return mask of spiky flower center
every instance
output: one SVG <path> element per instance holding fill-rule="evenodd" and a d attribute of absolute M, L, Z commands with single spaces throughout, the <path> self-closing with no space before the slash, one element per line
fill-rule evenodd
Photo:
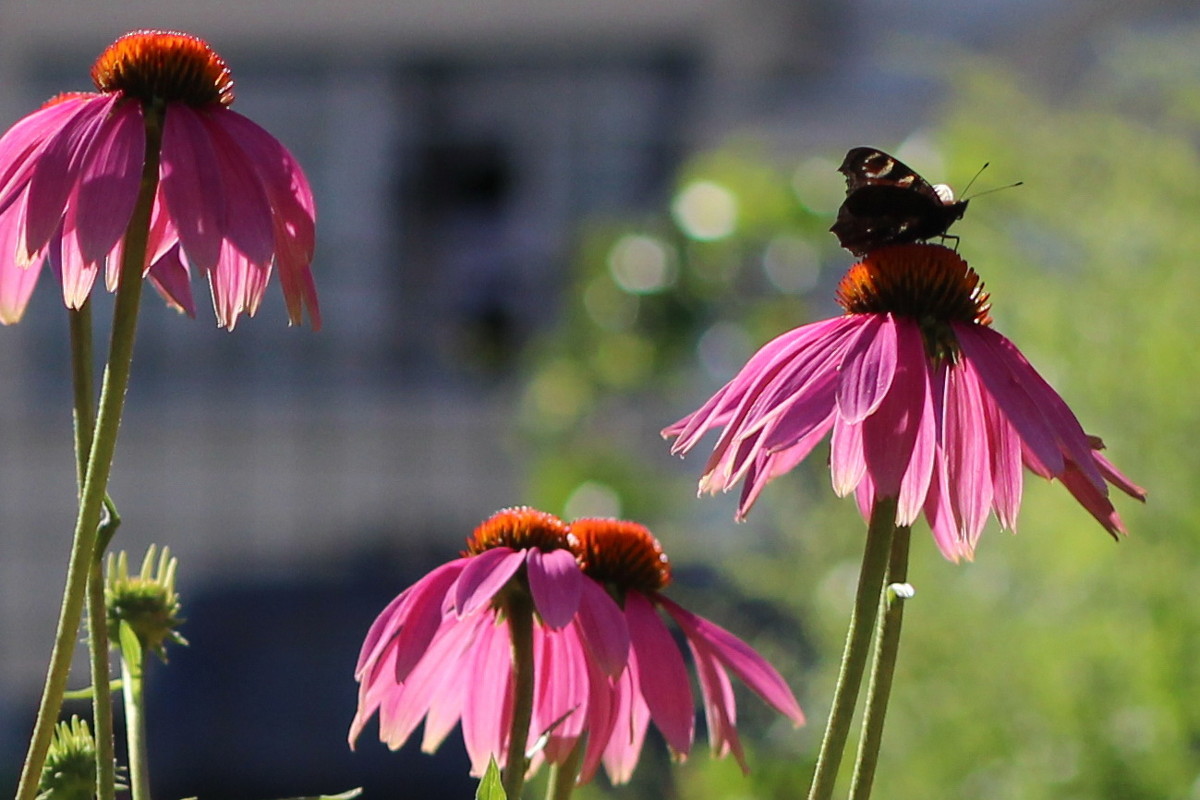
<path fill-rule="evenodd" d="M 645 526 L 629 521 L 610 519 L 581 519 L 571 523 L 571 531 L 577 540 L 576 553 L 584 572 L 595 580 L 621 590 L 634 590 L 646 593 L 658 592 L 670 583 L 671 573 L 669 560 L 658 541 Z"/>
<path fill-rule="evenodd" d="M 501 510 L 479 525 L 468 540 L 465 555 L 475 555 L 496 547 L 507 547 L 515 550 L 537 548 L 543 551 L 571 548 L 572 538 L 566 524 L 556 516 L 530 507 L 515 507 Z"/>
<path fill-rule="evenodd" d="M 94 796 L 96 777 L 96 750 L 93 736 L 86 721 L 74 715 L 70 721 L 62 721 L 56 725 L 38 786 L 39 796 L 60 800 L 88 800 Z"/>
<path fill-rule="evenodd" d="M 228 106 L 234 101 L 233 80 L 225 62 L 203 39 L 177 31 L 137 30 L 121 36 L 100 55 L 92 69 L 92 79 L 101 92 L 120 92 L 145 102 L 180 102 L 199 107 L 217 104 Z"/>
<path fill-rule="evenodd" d="M 921 243 L 886 246 L 872 251 L 846 272 L 836 292 L 837 302 L 850 314 L 891 314 L 916 320 L 923 332 L 929 357 L 956 359 L 958 347 L 949 323 L 956 322 L 984 325 L 991 325 L 989 297 L 980 278 L 955 251 L 941 245 Z"/>

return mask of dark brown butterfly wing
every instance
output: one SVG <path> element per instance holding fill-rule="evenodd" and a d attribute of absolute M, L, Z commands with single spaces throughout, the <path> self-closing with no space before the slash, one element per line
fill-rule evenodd
<path fill-rule="evenodd" d="M 858 256 L 885 245 L 920 241 L 945 235 L 949 227 L 965 213 L 968 200 L 945 202 L 929 183 L 903 163 L 883 152 L 872 148 L 858 147 L 849 151 L 839 169 L 847 178 L 847 196 L 839 210 L 837 221 L 831 228 L 843 247 Z"/>

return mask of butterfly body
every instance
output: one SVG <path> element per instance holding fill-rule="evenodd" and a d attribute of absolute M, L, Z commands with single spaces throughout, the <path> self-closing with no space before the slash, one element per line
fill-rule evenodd
<path fill-rule="evenodd" d="M 968 201 L 955 201 L 948 186 L 932 185 L 897 159 L 875 148 L 857 147 L 849 151 L 839 169 L 847 178 L 847 196 L 831 229 L 843 247 L 859 257 L 884 245 L 915 242 L 946 236 L 950 226 L 964 215 Z"/>

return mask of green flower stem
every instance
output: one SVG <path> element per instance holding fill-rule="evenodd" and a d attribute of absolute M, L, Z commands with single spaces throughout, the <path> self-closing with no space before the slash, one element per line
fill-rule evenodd
<path fill-rule="evenodd" d="M 115 796 L 115 755 L 112 696 L 105 688 L 111 685 L 108 638 L 102 566 L 103 555 L 120 521 L 110 498 L 105 497 L 106 515 L 100 526 L 89 573 L 87 607 L 90 664 L 92 681 L 93 725 L 96 750 L 97 800 L 112 800 Z M 95 426 L 93 406 L 92 331 L 91 303 L 89 298 L 79 308 L 68 310 L 72 364 L 76 455 L 78 487 L 81 493 Z"/>
<path fill-rule="evenodd" d="M 143 676 L 146 653 L 136 634 L 128 623 L 120 622 L 120 638 L 121 666 L 131 798 L 135 800 L 150 800 L 146 728 L 144 710 Z"/>
<path fill-rule="evenodd" d="M 511 725 L 508 740 L 508 756 L 503 774 L 503 787 L 508 800 L 519 800 L 528 766 L 525 750 L 530 728 L 533 706 L 534 686 L 533 610 L 531 597 L 524 591 L 510 591 L 505 607 L 512 639 L 514 698 Z"/>
<path fill-rule="evenodd" d="M 888 565 L 895 520 L 896 502 L 894 498 L 876 499 L 869 523 L 857 590 L 844 652 L 829 717 L 808 796 L 809 800 L 827 800 L 832 796 L 865 668 L 878 609 L 880 595 Z"/>
<path fill-rule="evenodd" d="M 891 586 L 906 583 L 909 552 L 910 527 L 897 527 L 893 536 L 890 560 L 881 601 L 881 612 L 864 716 L 863 726 L 850 793 L 850 800 L 868 800 L 878 760 L 885 718 L 898 654 L 905 599 L 896 595 Z"/>
<path fill-rule="evenodd" d="M 581 736 L 566 759 L 560 764 L 551 765 L 550 777 L 547 789 L 546 800 L 569 800 L 575 788 L 580 766 L 586 749 L 587 736 Z"/>
<path fill-rule="evenodd" d="M 98 413 L 81 491 L 79 507 L 56 634 L 43 692 L 18 787 L 17 800 L 33 800 L 61 706 L 81 619 L 108 482 L 128 384 L 141 294 L 151 212 L 157 186 L 162 125 L 162 113 L 148 106 L 145 110 L 147 136 L 146 153 L 138 198 L 126 232 L 110 342 L 109 356 L 103 379 Z"/>

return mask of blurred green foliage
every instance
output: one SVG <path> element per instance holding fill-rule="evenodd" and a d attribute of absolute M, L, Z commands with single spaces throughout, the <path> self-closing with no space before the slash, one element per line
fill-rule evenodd
<path fill-rule="evenodd" d="M 1053 96 L 994 63 L 955 62 L 945 106 L 925 140 L 945 163 L 931 168 L 918 149 L 877 141 L 932 178 L 963 180 L 990 161 L 976 191 L 1021 178 L 1026 185 L 979 198 L 956 228 L 962 253 L 987 282 L 997 329 L 1015 341 L 1075 410 L 1088 432 L 1104 437 L 1114 462 L 1151 492 L 1147 506 L 1116 498 L 1132 536 L 1115 545 L 1062 488 L 1028 475 L 1018 535 L 985 533 L 973 564 L 945 563 L 918 522 L 910 578 L 918 593 L 910 603 L 876 791 L 880 796 L 996 800 L 1200 798 L 1200 609 L 1193 584 L 1200 572 L 1200 404 L 1198 394 L 1200 263 L 1200 30 L 1176 28 L 1153 36 L 1129 36 L 1113 44 L 1070 91 Z M 797 798 L 806 791 L 841 650 L 864 527 L 850 501 L 833 498 L 822 451 L 768 488 L 746 524 L 733 524 L 734 497 L 694 499 L 705 453 L 674 460 L 656 431 L 699 405 L 757 346 L 786 329 L 837 313 L 831 289 L 851 260 L 827 231 L 844 184 L 834 170 L 841 152 L 810 160 L 737 141 L 696 157 L 680 171 L 674 206 L 649 219 L 598 221 L 582 233 L 573 288 L 557 329 L 537 348 L 523 405 L 532 464 L 532 497 L 539 506 L 568 514 L 617 513 L 649 523 L 672 556 L 680 577 L 668 593 L 749 639 L 781 667 L 809 715 L 809 726 L 794 732 L 747 694 L 741 710 L 753 774 L 743 779 L 733 760 L 712 761 L 700 743 L 688 763 L 669 774 L 639 775 L 627 796 L 659 797 L 669 788 L 683 798 Z M 688 217 L 679 202 L 698 181 L 706 186 L 710 217 Z M 602 785 L 579 794 L 603 797 Z"/>

